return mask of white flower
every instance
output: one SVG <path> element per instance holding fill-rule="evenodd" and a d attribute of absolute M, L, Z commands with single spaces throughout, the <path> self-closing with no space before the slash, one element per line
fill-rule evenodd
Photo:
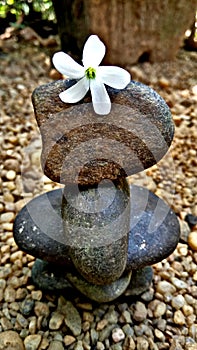
<path fill-rule="evenodd" d="M 83 66 L 74 61 L 69 55 L 62 52 L 55 53 L 53 57 L 53 63 L 56 69 L 62 74 L 71 79 L 80 79 L 75 85 L 60 93 L 59 98 L 66 103 L 75 103 L 81 100 L 85 96 L 89 89 L 91 92 L 93 105 L 94 109 L 97 114 L 104 115 L 110 113 L 111 107 L 111 102 L 105 87 L 104 84 L 108 85 L 116 89 L 123 89 L 130 83 L 130 74 L 125 70 L 116 66 L 99 66 L 105 54 L 105 46 L 96 35 L 91 35 L 84 45 L 82 63 L 83 61 Z"/>

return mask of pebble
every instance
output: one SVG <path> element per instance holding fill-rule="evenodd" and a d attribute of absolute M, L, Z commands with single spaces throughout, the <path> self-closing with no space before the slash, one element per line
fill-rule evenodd
<path fill-rule="evenodd" d="M 5 302 L 14 302 L 16 298 L 16 293 L 15 289 L 9 286 L 5 289 L 4 294 L 4 298 Z"/>
<path fill-rule="evenodd" d="M 182 280 L 179 279 L 175 277 L 173 277 L 172 276 L 171 281 L 176 288 L 179 289 L 187 289 L 188 285 L 187 283 Z"/>
<path fill-rule="evenodd" d="M 33 307 L 34 309 L 35 302 L 31 299 L 24 299 L 21 304 L 20 306 L 20 310 L 23 315 L 25 316 L 29 316 L 31 314 Z M 22 298 L 17 298 L 20 299 Z"/>
<path fill-rule="evenodd" d="M 104 319 L 100 320 L 97 324 L 96 329 L 97 331 L 101 331 L 108 323 L 108 320 L 107 319 Z"/>
<path fill-rule="evenodd" d="M 116 324 L 118 321 L 118 315 L 117 311 L 114 310 L 114 306 L 112 306 L 108 309 L 110 310 L 105 314 L 104 318 L 109 322 L 107 323 Z"/>
<path fill-rule="evenodd" d="M 50 313 L 49 308 L 49 307 L 46 303 L 42 302 L 36 301 L 34 309 L 34 311 L 36 315 L 36 316 L 40 317 L 38 316 L 43 316 L 48 317 L 49 313 Z"/>
<path fill-rule="evenodd" d="M 17 159 L 6 159 L 4 163 L 4 169 L 9 170 L 14 170 L 17 174 L 20 170 L 20 166 L 19 163 Z"/>
<path fill-rule="evenodd" d="M 132 327 L 128 324 L 127 324 L 122 327 L 122 328 L 124 332 L 127 336 L 133 336 L 134 335 L 134 331 Z"/>
<path fill-rule="evenodd" d="M 55 341 L 57 340 L 53 341 L 52 341 L 49 346 L 48 349 L 49 350 L 64 350 L 64 348 L 63 344 L 59 341 Z"/>
<path fill-rule="evenodd" d="M 76 341 L 76 338 L 70 335 L 66 335 L 64 338 L 64 342 L 65 346 L 68 346 L 72 344 Z"/>
<path fill-rule="evenodd" d="M 181 309 L 184 306 L 185 302 L 185 298 L 180 294 L 177 295 L 172 298 L 171 304 L 173 308 L 174 307 L 177 310 Z"/>
<path fill-rule="evenodd" d="M 62 311 L 62 313 L 64 312 L 64 321 L 67 327 L 70 329 L 74 336 L 76 336 L 80 335 L 82 323 L 81 318 L 79 313 L 72 303 L 69 301 L 67 301 L 65 306 L 64 307 L 64 311 Z"/>
<path fill-rule="evenodd" d="M 135 306 L 135 310 L 133 316 L 134 320 L 138 322 L 141 322 L 146 319 L 147 315 L 147 311 L 146 307 L 142 302 L 138 301 L 137 302 Z"/>
<path fill-rule="evenodd" d="M 110 337 L 112 331 L 115 327 L 115 325 L 110 325 L 106 326 L 101 332 L 100 330 L 99 337 L 99 341 L 103 342 L 104 340 Z"/>
<path fill-rule="evenodd" d="M 5 289 L 6 285 L 6 281 L 5 280 L 1 278 L 0 281 L 0 289 L 3 290 Z"/>
<path fill-rule="evenodd" d="M 164 88 L 168 88 L 170 85 L 170 81 L 164 77 L 161 77 L 158 81 L 158 82 L 160 86 L 160 87 Z"/>
<path fill-rule="evenodd" d="M 49 340 L 46 338 L 42 338 L 40 345 L 38 350 L 46 350 L 44 349 L 48 350 L 49 344 Z"/>
<path fill-rule="evenodd" d="M 190 232 L 190 228 L 187 222 L 183 220 L 179 219 L 180 228 L 181 238 L 183 241 L 187 243 L 188 239 L 188 236 Z"/>
<path fill-rule="evenodd" d="M 188 305 L 185 304 L 182 308 L 183 313 L 186 317 L 192 315 L 194 312 L 194 310 L 192 306 Z"/>
<path fill-rule="evenodd" d="M 37 350 L 41 342 L 42 337 L 41 336 L 40 334 L 36 334 L 34 335 L 28 335 L 24 340 L 25 350 Z"/>
<path fill-rule="evenodd" d="M 28 322 L 26 318 L 22 315 L 19 313 L 18 312 L 16 319 L 16 320 L 21 327 L 23 328 L 27 328 L 28 324 Z"/>
<path fill-rule="evenodd" d="M 63 322 L 64 318 L 64 315 L 63 315 L 58 312 L 54 312 L 52 315 L 51 319 L 50 317 L 49 325 L 49 329 L 54 330 L 58 330 L 61 326 Z"/>
<path fill-rule="evenodd" d="M 167 293 L 172 294 L 176 292 L 176 288 L 169 282 L 164 280 L 165 281 L 159 281 L 156 287 L 156 291 L 162 294 L 162 295 Z"/>
<path fill-rule="evenodd" d="M 163 334 L 164 333 L 159 330 L 160 329 L 155 329 L 154 333 L 156 338 L 158 339 L 162 342 L 166 341 L 165 340 L 165 335 Z"/>
<path fill-rule="evenodd" d="M 1 323 L 2 329 L 6 331 L 9 330 L 13 329 L 13 326 L 9 319 L 6 317 L 1 317 Z"/>
<path fill-rule="evenodd" d="M 185 216 L 185 220 L 192 229 L 196 224 L 197 226 L 197 216 L 191 214 L 188 214 Z"/>
<path fill-rule="evenodd" d="M 176 310 L 178 311 L 175 311 L 173 319 L 175 324 L 182 325 L 184 325 L 186 323 L 184 314 L 183 314 L 181 310 Z"/>
<path fill-rule="evenodd" d="M 9 223 L 13 221 L 14 220 L 15 214 L 12 212 L 8 212 L 1 214 L 0 218 L 0 222 L 3 223 Z"/>
<path fill-rule="evenodd" d="M 13 170 L 9 170 L 8 172 L 7 170 L 6 177 L 8 180 L 14 180 L 16 177 L 16 172 Z"/>
<path fill-rule="evenodd" d="M 121 318 L 125 321 L 124 322 L 132 324 L 130 323 L 132 323 L 131 316 L 130 312 L 127 310 L 126 310 L 121 314 Z"/>
<path fill-rule="evenodd" d="M 41 301 L 40 300 L 42 299 L 42 291 L 40 290 L 36 290 L 38 291 L 32 291 L 31 294 L 33 300 Z"/>
<path fill-rule="evenodd" d="M 123 350 L 135 350 L 136 348 L 135 343 L 132 336 L 127 336 L 123 345 Z"/>
<path fill-rule="evenodd" d="M 96 344 L 97 340 L 98 340 L 99 334 L 94 328 L 91 328 L 90 333 L 90 335 L 91 341 L 93 345 Z"/>
<path fill-rule="evenodd" d="M 75 346 L 74 345 L 74 350 L 84 350 L 82 341 L 80 340 L 78 341 L 77 342 Z"/>
<path fill-rule="evenodd" d="M 99 341 L 98 341 L 96 345 L 96 350 L 105 350 L 105 347 L 103 343 Z"/>
<path fill-rule="evenodd" d="M 193 231 L 189 233 L 188 240 L 188 244 L 192 250 L 197 251 L 197 231 Z"/>
<path fill-rule="evenodd" d="M 124 338 L 125 340 L 125 335 L 122 329 L 120 328 L 114 328 L 112 332 L 112 338 L 115 343 L 117 343 L 123 340 Z"/>
<path fill-rule="evenodd" d="M 166 304 L 163 302 L 161 302 L 157 304 L 155 309 L 153 313 L 154 313 L 154 317 L 158 318 L 164 315 L 166 311 Z"/>
<path fill-rule="evenodd" d="M 37 320 L 35 316 L 33 316 L 30 321 L 29 324 L 29 330 L 30 334 L 35 334 L 36 332 L 37 324 Z"/>
<path fill-rule="evenodd" d="M 17 332 L 13 331 L 6 331 L 0 333 L 0 350 L 25 350 L 22 339 L 20 337 Z"/>
<path fill-rule="evenodd" d="M 164 319 L 162 318 L 158 320 L 157 324 L 157 328 L 162 331 L 164 332 L 166 328 L 166 323 L 168 322 Z"/>
<path fill-rule="evenodd" d="M 147 340 L 143 337 L 138 337 L 136 338 L 137 344 L 137 345 L 136 349 L 139 350 L 148 350 L 149 346 L 149 344 Z"/>

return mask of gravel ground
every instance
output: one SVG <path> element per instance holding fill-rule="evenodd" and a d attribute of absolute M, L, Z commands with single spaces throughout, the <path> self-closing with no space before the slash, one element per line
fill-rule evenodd
<path fill-rule="evenodd" d="M 0 350 L 39 350 L 46 349 L 53 350 L 76 349 L 147 350 L 167 349 L 174 350 L 197 350 L 197 226 L 196 222 L 197 210 L 197 156 L 197 118 L 195 114 L 197 99 L 197 80 L 195 74 L 197 70 L 197 53 L 180 51 L 176 62 L 153 64 L 146 63 L 126 68 L 131 71 L 134 80 L 138 80 L 151 86 L 164 97 L 171 109 L 176 127 L 174 141 L 167 155 L 155 166 L 143 173 L 132 177 L 130 181 L 146 186 L 170 204 L 180 219 L 181 229 L 181 240 L 173 254 L 154 266 L 154 278 L 150 289 L 136 299 L 124 296 L 112 303 L 99 305 L 76 293 L 72 295 L 55 295 L 38 290 L 31 282 L 31 268 L 35 258 L 20 251 L 13 240 L 12 228 L 15 215 L 27 201 L 41 193 L 59 187 L 43 175 L 40 166 L 40 157 L 41 143 L 31 104 L 31 94 L 35 87 L 48 82 L 56 75 L 50 66 L 49 50 L 29 43 L 18 43 L 12 38 L 5 42 L 1 53 L 0 78 L 0 124 L 1 128 L 0 137 L 1 150 L 0 211 L 1 236 L 0 249 L 1 266 L 0 271 Z"/>

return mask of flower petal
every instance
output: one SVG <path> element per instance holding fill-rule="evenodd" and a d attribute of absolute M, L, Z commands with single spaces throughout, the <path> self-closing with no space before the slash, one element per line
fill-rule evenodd
<path fill-rule="evenodd" d="M 97 77 L 105 84 L 117 89 L 122 89 L 126 87 L 129 83 L 131 81 L 131 77 L 129 73 L 125 69 L 115 66 L 99 66 L 97 70 Z"/>
<path fill-rule="evenodd" d="M 62 101 L 66 103 L 75 103 L 81 100 L 86 94 L 89 89 L 89 80 L 85 77 L 80 80 L 74 85 L 66 90 L 60 93 L 59 96 Z"/>
<path fill-rule="evenodd" d="M 111 108 L 111 104 L 109 96 L 103 83 L 97 80 L 97 79 L 94 79 L 90 80 L 90 87 L 92 98 L 93 105 L 95 113 L 96 113 L 100 115 L 106 115 L 110 113 Z"/>
<path fill-rule="evenodd" d="M 61 51 L 56 53 L 55 53 L 52 59 L 54 65 L 57 70 L 62 74 L 67 76 L 72 79 L 79 79 L 83 77 L 85 73 L 84 71 L 84 67 L 83 67 L 76 62 L 67 54 Z"/>
<path fill-rule="evenodd" d="M 102 60 L 105 54 L 106 49 L 104 44 L 103 43 L 98 37 L 97 35 L 91 35 L 86 42 L 84 46 L 83 52 L 83 56 L 82 60 L 83 64 L 86 69 L 90 67 L 94 68 L 98 67 Z"/>

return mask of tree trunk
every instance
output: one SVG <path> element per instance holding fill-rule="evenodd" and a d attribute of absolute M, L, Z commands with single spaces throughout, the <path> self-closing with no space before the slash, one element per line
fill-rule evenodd
<path fill-rule="evenodd" d="M 196 0 L 126 0 L 60 0 L 53 0 L 54 7 L 56 14 L 59 28 L 62 50 L 80 56 L 85 41 L 90 34 L 97 34 L 107 47 L 107 52 L 104 63 L 115 64 L 122 66 L 140 61 L 148 60 L 152 62 L 170 60 L 174 59 L 178 50 L 182 44 L 185 31 L 191 26 L 196 9 Z"/>

